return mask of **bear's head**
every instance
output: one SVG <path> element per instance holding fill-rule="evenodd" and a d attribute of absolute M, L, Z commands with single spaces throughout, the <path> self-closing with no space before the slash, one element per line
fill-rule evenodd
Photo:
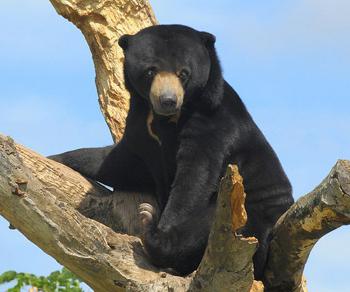
<path fill-rule="evenodd" d="M 183 105 L 192 102 L 200 103 L 199 107 L 207 108 L 214 108 L 221 102 L 223 83 L 220 66 L 214 49 L 215 38 L 212 34 L 205 32 L 200 32 L 188 27 L 180 25 L 157 25 L 143 29 L 134 35 L 124 35 L 119 40 L 119 45 L 123 48 L 125 57 L 124 66 L 125 84 L 130 93 L 148 101 L 156 114 L 168 116 L 178 113 Z"/>

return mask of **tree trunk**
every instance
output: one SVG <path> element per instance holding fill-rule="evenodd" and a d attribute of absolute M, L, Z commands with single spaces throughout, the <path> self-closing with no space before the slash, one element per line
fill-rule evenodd
<path fill-rule="evenodd" d="M 122 62 L 124 58 L 123 52 L 117 43 L 120 36 L 124 34 L 133 34 L 145 27 L 157 24 L 152 8 L 147 0 L 84 0 L 50 0 L 57 12 L 77 26 L 82 32 L 90 48 L 95 66 L 96 76 L 96 84 L 100 106 L 101 110 L 110 129 L 114 141 L 118 141 L 122 136 L 124 130 L 126 117 L 129 106 L 129 94 L 124 86 L 124 79 Z"/>

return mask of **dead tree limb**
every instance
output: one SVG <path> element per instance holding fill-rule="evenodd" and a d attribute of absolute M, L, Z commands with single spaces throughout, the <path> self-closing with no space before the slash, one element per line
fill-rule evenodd
<path fill-rule="evenodd" d="M 97 184 L 89 181 L 76 172 L 60 164 L 45 158 L 21 146 L 14 143 L 11 139 L 0 136 L 0 214 L 5 218 L 31 241 L 62 264 L 74 272 L 96 291 L 161 291 L 167 287 L 176 289 L 187 286 L 187 279 L 170 275 L 163 277 L 157 270 L 149 264 L 143 253 L 140 240 L 136 237 L 116 233 L 110 228 L 94 220 L 89 219 L 77 211 L 87 198 L 97 207 L 101 205 L 106 210 L 105 198 L 111 196 L 110 192 Z"/>
<path fill-rule="evenodd" d="M 301 198 L 280 218 L 275 227 L 273 233 L 273 238 L 270 249 L 270 255 L 266 272 L 265 273 L 265 283 L 270 291 L 301 291 L 303 270 L 311 250 L 319 239 L 326 234 L 343 225 L 350 224 L 350 161 L 339 160 L 325 179 L 315 190 Z"/>
<path fill-rule="evenodd" d="M 17 144 L 11 139 L 0 135 L 0 214 L 29 239 L 47 253 L 74 272 L 96 291 L 188 291 L 191 285 L 191 291 L 249 291 L 253 283 L 252 257 L 257 243 L 254 238 L 243 238 L 236 234 L 236 230 L 245 224 L 244 209 L 244 191 L 238 171 L 230 168 L 221 184 L 217 214 L 205 257 L 194 279 L 193 275 L 186 277 L 179 277 L 160 271 L 151 265 L 143 251 L 140 240 L 136 237 L 117 233 L 110 228 L 117 230 L 126 228 L 119 220 L 125 214 L 123 206 L 118 196 L 123 194 L 113 194 L 101 186 L 86 179 L 76 172 L 60 164 L 45 158 Z M 83 215 L 91 215 L 95 219 L 101 219 L 104 225 Z M 233 213 L 241 224 L 232 224 Z M 138 219 L 132 224 L 137 225 Z"/>
<path fill-rule="evenodd" d="M 222 181 L 220 187 L 215 218 L 209 238 L 209 242 L 204 256 L 195 276 L 191 286 L 193 291 L 232 291 L 232 287 L 235 287 L 236 291 L 249 291 L 253 283 L 254 278 L 253 271 L 252 258 L 256 250 L 258 241 L 254 238 L 244 238 L 236 232 L 246 224 L 247 216 L 244 205 L 245 201 L 245 196 L 242 177 L 239 175 L 237 166 L 229 166 L 226 175 Z"/>

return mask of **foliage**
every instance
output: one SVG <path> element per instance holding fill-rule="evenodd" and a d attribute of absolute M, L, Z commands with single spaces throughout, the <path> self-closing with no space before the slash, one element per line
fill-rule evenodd
<path fill-rule="evenodd" d="M 16 281 L 14 287 L 8 289 L 7 292 L 20 292 L 22 287 L 33 287 L 32 291 L 56 292 L 59 291 L 80 292 L 83 291 L 80 287 L 81 280 L 75 276 L 72 272 L 65 268 L 60 271 L 53 271 L 50 275 L 46 276 L 37 276 L 33 274 L 25 273 L 18 273 L 14 271 L 7 271 L 0 275 L 0 285 Z"/>

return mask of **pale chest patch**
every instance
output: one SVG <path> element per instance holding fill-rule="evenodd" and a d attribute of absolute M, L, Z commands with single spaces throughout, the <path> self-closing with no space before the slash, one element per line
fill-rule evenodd
<path fill-rule="evenodd" d="M 152 128 L 152 123 L 154 119 L 154 115 L 152 110 L 150 110 L 148 115 L 147 118 L 147 129 L 150 136 L 157 141 L 160 146 L 161 144 L 161 140 L 159 138 L 154 132 Z"/>
<path fill-rule="evenodd" d="M 150 110 L 147 117 L 147 129 L 149 134 L 153 139 L 157 141 L 159 145 L 162 145 L 161 139 L 153 129 L 152 126 L 152 124 L 154 120 L 154 114 L 152 110 Z M 180 117 L 180 112 L 179 112 L 174 115 L 170 117 L 169 116 L 168 123 L 177 123 Z"/>

